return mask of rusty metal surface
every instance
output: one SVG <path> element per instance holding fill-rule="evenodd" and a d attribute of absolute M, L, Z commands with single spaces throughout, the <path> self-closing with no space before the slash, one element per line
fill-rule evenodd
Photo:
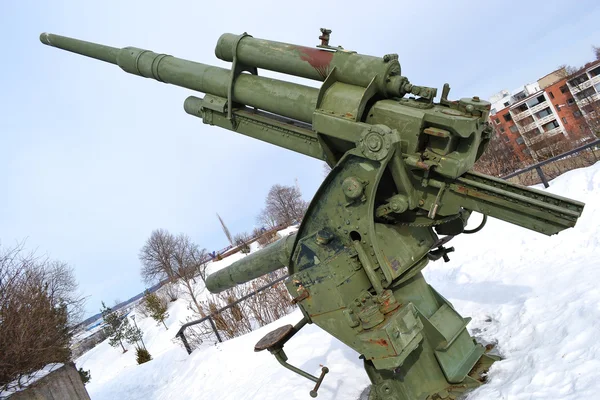
<path fill-rule="evenodd" d="M 281 347 L 282 343 L 286 341 L 293 332 L 295 328 L 290 324 L 278 328 L 270 332 L 258 341 L 253 350 L 257 352 L 272 348 Z"/>

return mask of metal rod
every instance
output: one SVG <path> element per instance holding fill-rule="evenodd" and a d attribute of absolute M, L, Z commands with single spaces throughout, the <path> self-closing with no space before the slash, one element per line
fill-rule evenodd
<path fill-rule="evenodd" d="M 545 188 L 549 188 L 549 184 L 545 175 L 541 168 L 541 166 L 537 166 L 535 169 L 543 184 Z"/>
<path fill-rule="evenodd" d="M 273 353 L 275 357 L 281 365 L 290 370 L 316 383 L 320 380 L 316 377 L 290 364 L 286 362 L 287 358 L 283 350 L 284 349 L 280 349 Z"/>
<path fill-rule="evenodd" d="M 592 147 L 600 145 L 600 139 L 599 139 L 559 155 L 538 163 L 503 176 L 500 178 L 504 179 L 508 179 L 534 169 L 563 158 L 568 156 L 582 151 Z"/>
<path fill-rule="evenodd" d="M 134 317 L 136 316 L 134 315 L 133 314 L 132 319 L 134 322 L 136 328 L 140 333 L 141 331 L 137 325 L 137 323 Z M 147 351 L 147 349 L 144 342 L 143 341 L 143 332 L 141 336 L 140 334 L 140 339 L 145 350 Z"/>
<path fill-rule="evenodd" d="M 212 319 L 210 315 L 208 318 L 208 319 L 214 332 L 215 332 L 217 338 L 219 342 L 222 342 L 222 340 L 219 334 L 215 324 L 213 320 L 213 317 Z"/>
<path fill-rule="evenodd" d="M 317 381 L 315 387 L 310 392 L 310 396 L 314 398 L 316 398 L 318 394 L 317 393 L 317 392 L 320 387 L 325 376 L 329 371 L 330 370 L 326 367 L 322 367 L 322 371 L 320 376 Z"/>
<path fill-rule="evenodd" d="M 188 354 L 188 355 L 192 353 L 192 350 L 187 340 L 187 339 L 183 333 L 177 335 L 182 341 L 185 348 Z"/>
<path fill-rule="evenodd" d="M 207 316 L 197 320 L 191 321 L 182 325 L 176 334 L 176 337 L 180 337 L 189 355 L 192 351 L 185 336 L 185 331 L 188 327 L 199 324 L 208 320 L 212 327 L 215 332 L 219 342 L 223 342 L 219 335 L 213 320 L 214 316 L 226 310 L 231 308 L 241 302 L 263 291 L 272 287 L 276 284 L 282 281 L 287 278 L 287 275 L 270 282 L 270 283 L 259 288 L 253 292 L 245 296 Z M 301 321 L 296 326 L 300 325 Z M 300 326 L 298 329 L 302 328 Z"/>

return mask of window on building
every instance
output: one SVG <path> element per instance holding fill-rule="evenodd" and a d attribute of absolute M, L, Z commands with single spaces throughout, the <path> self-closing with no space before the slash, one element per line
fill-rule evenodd
<path fill-rule="evenodd" d="M 505 132 L 505 129 L 502 125 L 500 128 L 500 132 Z"/>
<path fill-rule="evenodd" d="M 594 69 L 589 71 L 589 74 L 593 77 L 600 75 L 600 66 L 599 66 L 595 68 Z"/>
<path fill-rule="evenodd" d="M 573 113 L 574 117 L 576 118 L 580 118 L 582 115 L 580 111 L 579 110 L 574 112 Z"/>
<path fill-rule="evenodd" d="M 504 107 L 507 107 L 511 104 L 509 102 L 505 102 L 504 105 Z"/>
<path fill-rule="evenodd" d="M 539 129 L 536 127 L 531 130 L 527 132 L 525 132 L 524 136 L 531 138 L 531 137 L 539 135 L 541 133 Z"/>
<path fill-rule="evenodd" d="M 582 108 L 583 111 L 587 113 L 592 113 L 596 111 L 596 110 L 600 110 L 600 100 L 593 103 L 584 105 Z"/>
<path fill-rule="evenodd" d="M 503 115 L 504 120 L 507 122 L 512 120 L 512 118 L 510 114 L 511 113 L 507 113 Z"/>
<path fill-rule="evenodd" d="M 529 100 L 526 102 L 527 104 L 530 108 L 534 107 L 539 104 L 547 100 L 543 94 Z"/>
<path fill-rule="evenodd" d="M 542 110 L 537 113 L 536 114 L 537 118 L 540 119 L 541 119 L 547 116 L 552 114 L 552 112 L 549 107 L 546 107 L 546 108 Z"/>
<path fill-rule="evenodd" d="M 516 143 L 518 144 L 522 144 L 524 143 L 524 139 L 520 136 L 516 139 Z"/>
<path fill-rule="evenodd" d="M 581 91 L 580 92 L 575 94 L 575 97 L 579 100 L 587 99 L 596 94 L 594 87 L 590 87 L 586 89 Z"/>
<path fill-rule="evenodd" d="M 574 104 L 574 100 L 573 98 L 569 98 L 568 100 L 567 98 L 567 104 L 570 106 Z"/>
<path fill-rule="evenodd" d="M 551 91 L 549 92 L 548 92 L 550 99 L 554 99 L 554 95 Z"/>
<path fill-rule="evenodd" d="M 558 127 L 559 127 L 559 123 L 555 120 L 551 121 L 546 124 L 544 124 L 542 128 L 543 128 L 544 132 L 547 132 Z"/>
<path fill-rule="evenodd" d="M 529 149 L 525 149 L 524 148 L 523 153 L 529 155 L 530 154 L 530 150 Z"/>
<path fill-rule="evenodd" d="M 565 125 L 569 124 L 568 123 L 566 117 L 562 117 L 562 120 Z"/>
<path fill-rule="evenodd" d="M 513 133 L 517 133 L 518 131 L 518 127 L 515 125 L 511 125 L 513 126 L 510 126 L 509 130 Z"/>
<path fill-rule="evenodd" d="M 521 127 L 525 127 L 530 124 L 534 122 L 533 116 L 526 116 L 528 117 L 524 118 L 517 122 Z"/>
<path fill-rule="evenodd" d="M 583 74 L 570 80 L 569 83 L 572 86 L 576 86 L 580 85 L 590 79 L 589 78 L 587 75 L 588 74 L 583 73 Z"/>
<path fill-rule="evenodd" d="M 490 110 L 490 114 L 493 115 L 495 115 L 497 111 L 495 110 L 497 109 L 493 108 Z"/>
<path fill-rule="evenodd" d="M 556 110 L 559 111 L 561 110 L 560 105 L 561 104 L 555 104 Z"/>
<path fill-rule="evenodd" d="M 565 93 L 569 90 L 568 89 L 567 85 L 564 85 L 559 88 L 559 89 L 561 93 Z"/>
<path fill-rule="evenodd" d="M 524 103 L 515 108 L 516 112 L 519 113 L 523 112 L 528 110 L 528 108 L 526 104 Z"/>
<path fill-rule="evenodd" d="M 527 97 L 524 92 L 520 92 L 514 95 L 513 96 L 514 100 L 517 101 L 521 100 Z"/>
<path fill-rule="evenodd" d="M 500 123 L 500 119 L 499 118 L 495 118 L 495 123 L 498 124 Z"/>

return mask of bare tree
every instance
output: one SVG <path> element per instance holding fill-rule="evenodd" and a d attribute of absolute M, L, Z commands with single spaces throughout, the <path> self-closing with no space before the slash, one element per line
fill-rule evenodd
<path fill-rule="evenodd" d="M 192 301 L 194 311 L 200 313 L 201 308 L 197 297 L 199 293 L 195 279 L 199 275 L 204 282 L 206 275 L 207 253 L 205 249 L 201 249 L 185 234 L 174 235 L 165 230 L 160 229 L 154 231 L 141 250 L 139 256 L 142 266 L 142 276 L 145 281 L 150 282 L 154 280 L 166 278 L 173 282 L 180 281 L 186 289 Z"/>
<path fill-rule="evenodd" d="M 173 263 L 173 259 L 176 249 L 176 238 L 166 230 L 162 229 L 158 229 L 153 231 L 138 255 L 142 265 L 141 274 L 143 281 L 148 284 L 167 279 L 171 281 L 176 280 L 175 267 Z"/>
<path fill-rule="evenodd" d="M 272 186 L 267 196 L 266 201 L 265 208 L 259 216 L 259 220 L 263 222 L 275 221 L 277 225 L 283 225 L 287 226 L 302 219 L 309 204 L 303 200 L 298 186 L 286 186 L 277 184 Z"/>
<path fill-rule="evenodd" d="M 0 391 L 26 384 L 31 373 L 52 362 L 67 362 L 71 355 L 69 346 L 74 327 L 79 319 L 84 300 L 77 292 L 77 286 L 72 269 L 65 263 L 50 260 L 46 257 L 25 252 L 23 243 L 12 248 L 0 249 Z"/>
<path fill-rule="evenodd" d="M 175 240 L 175 250 L 173 257 L 174 265 L 176 266 L 175 273 L 178 279 L 184 284 L 193 303 L 196 312 L 200 313 L 201 307 L 197 297 L 199 293 L 196 291 L 195 282 L 195 278 L 198 273 L 199 263 L 203 261 L 201 258 L 206 256 L 206 250 L 200 250 L 196 244 L 192 242 L 190 238 L 184 234 L 179 234 Z"/>
<path fill-rule="evenodd" d="M 278 225 L 277 221 L 274 215 L 271 214 L 267 212 L 267 209 L 262 209 L 264 210 L 261 210 L 256 219 L 257 223 L 261 224 L 260 225 L 268 230 L 272 230 L 272 229 L 277 227 Z"/>
<path fill-rule="evenodd" d="M 498 132 L 496 132 L 492 137 L 485 151 L 473 167 L 475 171 L 495 176 L 501 176 L 514 171 L 521 167 L 521 163 L 514 151 L 505 141 L 506 136 Z"/>
<path fill-rule="evenodd" d="M 252 238 L 248 233 L 244 232 L 240 232 L 234 236 L 234 240 L 235 246 L 237 246 L 242 253 L 246 254 L 250 253 L 250 248 L 249 243 Z"/>

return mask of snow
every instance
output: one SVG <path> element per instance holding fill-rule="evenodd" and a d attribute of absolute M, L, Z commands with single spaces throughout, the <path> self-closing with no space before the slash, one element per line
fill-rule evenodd
<path fill-rule="evenodd" d="M 8 398 L 13 394 L 17 392 L 21 391 L 25 389 L 50 373 L 62 367 L 65 364 L 59 363 L 50 363 L 43 368 L 35 372 L 28 375 L 23 376 L 20 380 L 22 383 L 21 387 L 18 387 L 17 380 L 8 385 L 9 389 L 4 391 L 0 390 L 0 399 Z"/>
<path fill-rule="evenodd" d="M 600 279 L 600 162 L 593 167 L 571 171 L 554 180 L 547 191 L 586 202 L 585 211 L 575 227 L 550 238 L 491 218 L 480 234 L 459 236 L 450 243 L 457 251 L 450 254 L 451 261 L 430 263 L 424 272 L 427 281 L 453 303 L 462 315 L 473 317 L 468 329 L 482 341 L 494 343 L 503 360 L 495 363 L 489 372 L 488 383 L 467 395 L 469 400 L 570 399 L 595 399 L 600 391 L 600 292 L 597 283 Z M 246 335 L 216 345 L 204 344 L 189 356 L 173 337 L 186 317 L 191 314 L 184 299 L 170 304 L 167 330 L 150 319 L 139 316 L 135 319 L 145 333 L 144 341 L 154 360 L 137 366 L 133 347 L 125 354 L 103 342 L 77 360 L 77 366 L 91 371 L 92 381 L 86 386 L 93 400 L 114 399 L 308 399 L 313 383 L 280 366 L 272 355 L 266 351 L 257 353 L 253 351 L 254 344 L 266 333 L 284 324 L 294 324 L 302 318 L 299 311 Z M 319 391 L 319 399 L 356 399 L 369 383 L 358 354 L 315 326 L 309 325 L 301 330 L 285 347 L 290 363 L 316 376 L 322 363 L 331 369 Z M 211 265 L 211 273 L 226 266 L 245 255 L 237 254 Z M 471 224 L 477 225 L 479 221 L 476 214 Z"/>

